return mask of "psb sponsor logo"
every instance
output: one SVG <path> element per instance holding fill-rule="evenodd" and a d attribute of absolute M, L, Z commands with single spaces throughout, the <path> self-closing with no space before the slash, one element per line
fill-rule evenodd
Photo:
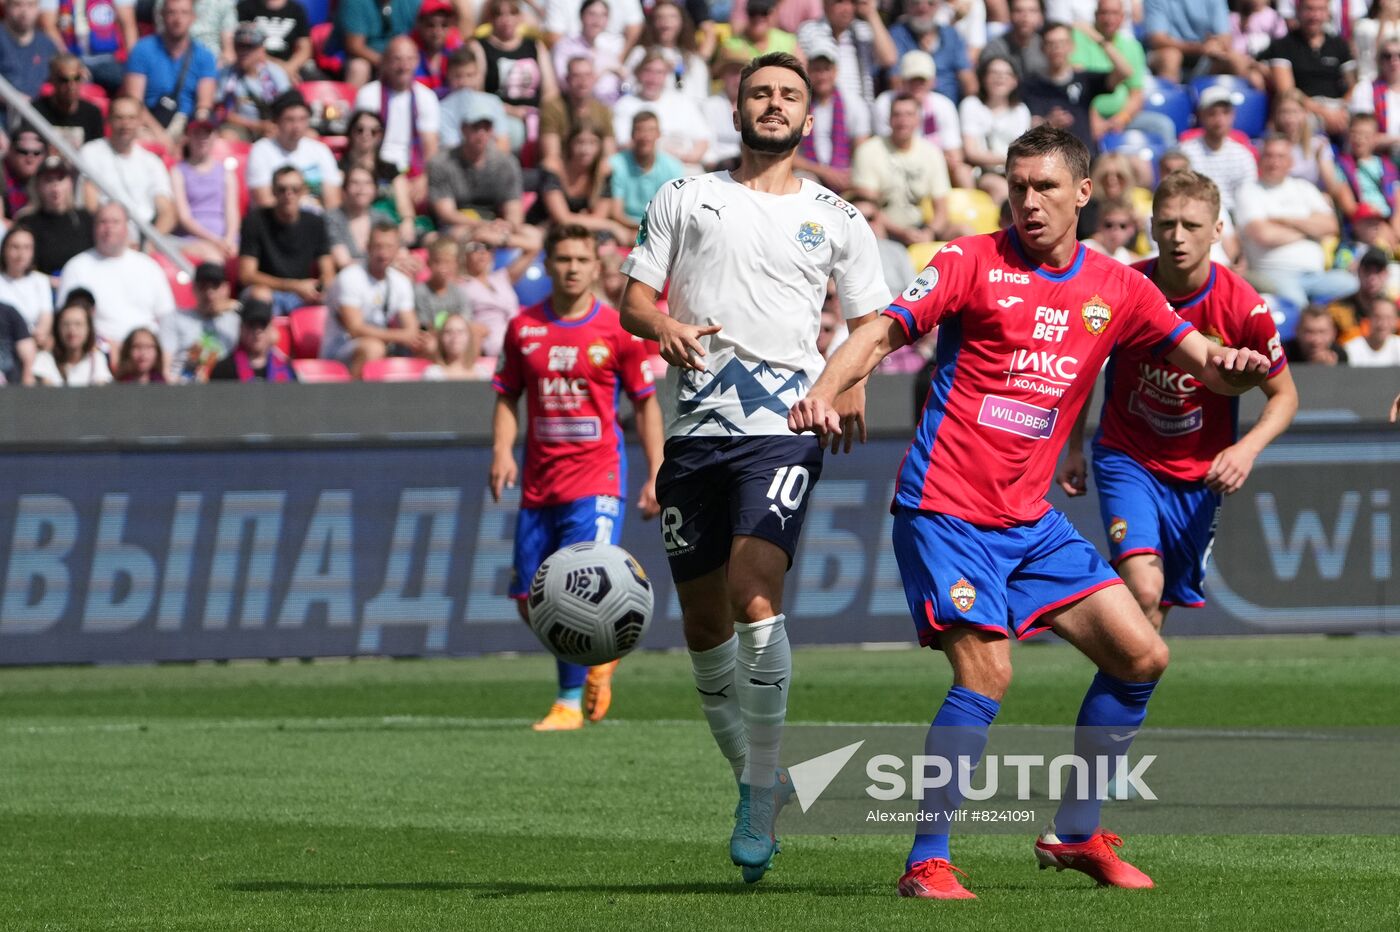
<path fill-rule="evenodd" d="M 578 346 L 550 346 L 548 369 L 555 372 L 567 372 L 572 370 L 577 362 L 578 352 Z"/>
<path fill-rule="evenodd" d="M 988 282 L 992 284 L 1005 283 L 1026 285 L 1030 284 L 1030 274 L 1001 269 L 993 269 L 988 271 Z"/>
<path fill-rule="evenodd" d="M 601 440 L 602 435 L 600 419 L 596 417 L 543 417 L 534 419 L 532 423 L 535 439 L 548 442 L 576 442 Z"/>
<path fill-rule="evenodd" d="M 1126 536 L 1128 528 L 1128 522 L 1123 518 L 1114 516 L 1111 520 L 1108 531 L 1110 539 L 1115 543 L 1121 543 Z"/>
<path fill-rule="evenodd" d="M 823 226 L 813 221 L 807 221 L 801 225 L 796 236 L 799 243 L 808 253 L 826 241 L 826 234 Z"/>
<path fill-rule="evenodd" d="M 931 266 L 924 269 L 905 290 L 902 295 L 905 300 L 912 303 L 920 301 L 932 292 L 939 282 L 939 274 L 937 269 Z"/>
<path fill-rule="evenodd" d="M 1110 307 L 1099 295 L 1095 295 L 1081 307 L 1081 315 L 1085 328 L 1090 334 L 1097 336 L 1101 334 L 1108 328 L 1112 314 Z"/>
<path fill-rule="evenodd" d="M 983 397 L 978 416 L 978 424 L 1036 440 L 1044 440 L 1051 438 L 1058 416 L 1058 410 L 1041 407 L 1017 400 L 988 395 Z"/>
<path fill-rule="evenodd" d="M 610 357 L 610 351 L 607 345 L 600 340 L 589 345 L 586 352 L 589 360 L 595 367 L 601 368 L 606 364 Z"/>
<path fill-rule="evenodd" d="M 964 577 L 960 577 L 950 588 L 949 595 L 955 607 L 961 612 L 966 613 L 971 610 L 975 603 L 977 595 L 975 587 Z"/>
<path fill-rule="evenodd" d="M 845 213 L 851 219 L 855 219 L 858 213 L 857 209 L 837 196 L 829 192 L 823 192 L 816 195 L 815 199 L 819 202 L 826 203 Z"/>
<path fill-rule="evenodd" d="M 522 326 L 518 332 L 520 338 L 525 339 L 535 337 L 542 337 L 548 334 L 548 328 L 544 326 Z"/>
<path fill-rule="evenodd" d="M 1166 413 L 1154 410 L 1147 405 L 1138 392 L 1133 392 L 1129 399 L 1129 413 L 1143 419 L 1152 430 L 1160 436 L 1167 437 L 1179 436 L 1199 431 L 1203 423 L 1203 409 L 1197 407 L 1179 414 Z"/>

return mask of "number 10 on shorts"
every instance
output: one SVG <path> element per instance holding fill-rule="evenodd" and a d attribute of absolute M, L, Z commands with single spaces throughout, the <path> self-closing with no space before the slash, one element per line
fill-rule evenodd
<path fill-rule="evenodd" d="M 810 484 L 809 470 L 803 465 L 782 466 L 777 469 L 765 495 L 771 501 L 777 502 L 787 509 L 794 510 L 799 508 Z"/>

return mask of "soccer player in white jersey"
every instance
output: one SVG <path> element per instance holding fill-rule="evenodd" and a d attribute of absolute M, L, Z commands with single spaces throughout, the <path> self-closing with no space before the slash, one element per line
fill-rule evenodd
<path fill-rule="evenodd" d="M 812 128 L 810 82 L 799 60 L 777 52 L 756 58 L 743 70 L 734 120 L 741 135 L 740 168 L 666 183 L 651 202 L 622 271 L 630 277 L 623 300 L 622 325 L 637 336 L 658 341 L 663 359 L 680 370 L 669 404 L 664 458 L 657 483 L 664 543 L 677 589 L 697 690 L 713 735 L 739 782 L 739 802 L 729 853 L 748 883 L 761 879 L 776 851 L 773 821 L 786 793 L 777 762 L 793 669 L 781 599 L 812 487 L 821 473 L 823 443 L 812 436 L 795 437 L 786 429 L 786 411 L 820 375 L 824 361 L 816 346 L 828 278 L 835 275 L 843 313 L 851 329 L 867 324 L 889 303 L 874 236 L 860 212 L 820 185 L 795 177 L 792 168 L 796 147 Z M 857 384 L 836 401 L 848 438 L 864 437 L 864 388 Z M 669 279 L 669 316 L 657 311 L 657 299 Z"/>

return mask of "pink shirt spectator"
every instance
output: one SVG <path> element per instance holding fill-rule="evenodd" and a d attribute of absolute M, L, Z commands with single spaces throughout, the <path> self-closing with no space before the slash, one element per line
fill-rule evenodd
<path fill-rule="evenodd" d="M 779 0 L 773 16 L 773 25 L 786 32 L 795 34 L 799 26 L 807 21 L 821 19 L 825 16 L 821 0 Z M 730 17 L 731 35 L 740 35 L 748 23 L 746 0 L 735 0 Z"/>
<path fill-rule="evenodd" d="M 468 276 L 461 282 L 461 287 L 470 300 L 473 309 L 472 320 L 487 327 L 487 333 L 483 340 L 481 352 L 483 356 L 496 357 L 500 355 L 503 340 L 508 322 L 520 313 L 519 301 L 507 269 L 497 269 L 487 274 L 483 280 Z"/>
<path fill-rule="evenodd" d="M 1266 48 L 1275 39 L 1283 38 L 1288 32 L 1287 22 L 1273 7 L 1266 5 L 1242 19 L 1239 13 L 1230 13 L 1232 44 L 1234 51 L 1256 56 Z"/>

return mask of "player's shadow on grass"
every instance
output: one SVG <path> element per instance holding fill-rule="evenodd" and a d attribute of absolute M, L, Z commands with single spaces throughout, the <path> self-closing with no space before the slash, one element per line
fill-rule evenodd
<path fill-rule="evenodd" d="M 748 886 L 736 880 L 731 882 L 616 883 L 576 884 L 555 882 L 491 881 L 469 882 L 435 881 L 405 882 L 313 882 L 291 881 L 243 881 L 218 885 L 220 889 L 248 893 L 297 893 L 312 894 L 366 891 L 447 891 L 467 892 L 483 898 L 511 897 L 571 892 L 614 894 L 705 894 L 728 895 L 753 892 L 837 896 L 868 895 L 885 892 L 867 884 L 785 883 L 775 877 L 773 883 Z"/>

